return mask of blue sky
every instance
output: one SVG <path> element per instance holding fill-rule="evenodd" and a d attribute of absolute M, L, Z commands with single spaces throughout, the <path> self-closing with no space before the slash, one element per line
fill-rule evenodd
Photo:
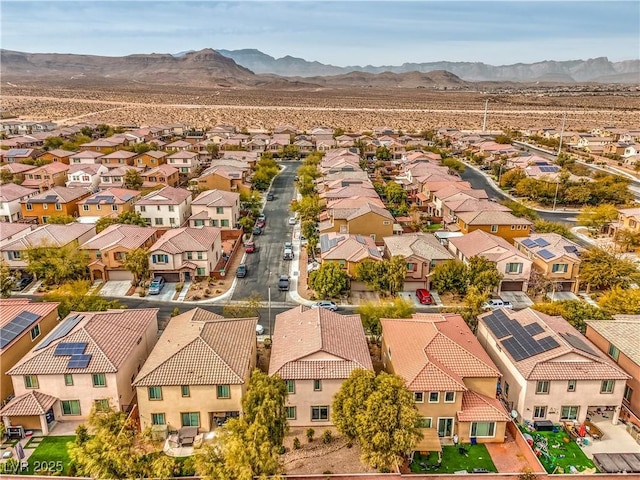
<path fill-rule="evenodd" d="M 139 53 L 174 53 L 205 48 L 224 49 L 255 48 L 275 57 L 289 55 L 336 65 L 394 65 L 406 62 L 455 61 L 479 61 L 495 65 L 553 60 L 584 59 L 605 56 L 614 61 L 640 58 L 640 1 L 507 1 L 497 2 L 475 1 L 409 1 L 405 2 L 361 1 L 338 2 L 301 0 L 280 2 L 252 1 L 147 1 L 143 0 L 61 1 L 1 0 L 1 48 L 30 52 L 75 53 L 118 56 Z"/>

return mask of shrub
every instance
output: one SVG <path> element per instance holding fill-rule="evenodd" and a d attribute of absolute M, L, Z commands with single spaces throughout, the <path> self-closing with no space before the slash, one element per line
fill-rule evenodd
<path fill-rule="evenodd" d="M 296 450 L 300 449 L 301 447 L 301 443 L 298 437 L 294 437 L 293 442 L 293 449 Z"/>
<path fill-rule="evenodd" d="M 206 294 L 204 295 L 209 295 L 211 294 L 211 290 L 208 288 L 206 288 L 204 293 Z"/>
<path fill-rule="evenodd" d="M 196 301 L 201 300 L 202 297 L 201 296 L 196 294 L 196 296 L 195 294 L 192 298 L 192 300 Z"/>
<path fill-rule="evenodd" d="M 308 442 L 313 442 L 315 431 L 313 428 L 308 428 L 306 431 L 306 436 L 308 440 Z"/>
<path fill-rule="evenodd" d="M 272 344 L 272 340 L 270 338 L 266 338 L 263 340 L 263 344 L 266 349 L 270 349 Z"/>
<path fill-rule="evenodd" d="M 143 290 L 142 289 L 139 293 L 140 298 L 141 297 L 145 297 L 146 296 L 146 292 Z"/>
<path fill-rule="evenodd" d="M 322 441 L 324 444 L 328 444 L 332 442 L 333 438 L 332 433 L 330 430 L 325 430 L 322 435 Z"/>
<path fill-rule="evenodd" d="M 179 283 L 177 283 L 175 287 L 175 291 L 178 293 L 180 293 L 184 286 L 185 285 L 181 282 Z"/>
<path fill-rule="evenodd" d="M 171 317 L 179 316 L 180 312 L 178 307 L 174 307 L 173 312 L 172 310 Z"/>
<path fill-rule="evenodd" d="M 281 445 L 279 449 L 278 453 L 281 455 L 285 454 L 287 452 L 287 448 L 283 445 Z"/>

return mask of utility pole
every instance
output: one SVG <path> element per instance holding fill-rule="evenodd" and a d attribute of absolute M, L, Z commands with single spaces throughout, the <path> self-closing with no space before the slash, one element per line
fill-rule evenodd
<path fill-rule="evenodd" d="M 562 124 L 561 129 L 560 139 L 558 151 L 557 156 L 559 156 L 562 150 L 563 137 L 565 125 L 566 117 L 566 111 L 563 116 Z"/>
<path fill-rule="evenodd" d="M 272 342 L 272 325 L 271 304 L 271 287 L 270 282 L 271 272 L 269 272 L 269 276 L 268 295 L 268 311 L 269 331 L 269 338 Z"/>
<path fill-rule="evenodd" d="M 485 102 L 484 117 L 483 116 L 482 132 L 485 132 L 486 130 L 486 122 L 487 118 L 488 102 L 489 101 L 488 98 Z"/>
<path fill-rule="evenodd" d="M 556 186 L 552 210 L 555 211 L 556 207 L 557 198 L 559 186 L 560 182 L 559 179 L 556 179 Z"/>

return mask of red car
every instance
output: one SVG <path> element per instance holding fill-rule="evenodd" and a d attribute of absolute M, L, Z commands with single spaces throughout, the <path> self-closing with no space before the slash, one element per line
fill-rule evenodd
<path fill-rule="evenodd" d="M 246 253 L 254 253 L 256 250 L 256 246 L 254 242 L 247 242 L 245 245 L 245 249 Z"/>
<path fill-rule="evenodd" d="M 258 219 L 256 223 L 256 226 L 262 229 L 263 228 L 265 227 L 266 223 L 267 222 L 263 219 Z"/>
<path fill-rule="evenodd" d="M 425 289 L 420 289 L 416 290 L 416 296 L 421 304 L 428 305 L 434 304 L 433 303 L 433 298 L 429 291 Z"/>

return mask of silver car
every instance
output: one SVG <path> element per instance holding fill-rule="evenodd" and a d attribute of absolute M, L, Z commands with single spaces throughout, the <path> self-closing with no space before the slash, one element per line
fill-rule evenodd
<path fill-rule="evenodd" d="M 310 308 L 323 308 L 334 312 L 338 310 L 338 308 L 337 304 L 331 301 L 322 300 L 324 301 L 319 301 L 312 304 Z"/>

